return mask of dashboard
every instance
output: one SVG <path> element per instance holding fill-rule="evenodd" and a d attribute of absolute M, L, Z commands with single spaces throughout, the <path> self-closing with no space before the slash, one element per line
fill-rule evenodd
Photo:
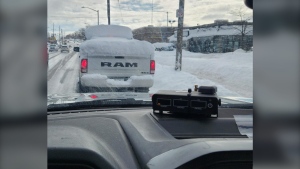
<path fill-rule="evenodd" d="M 85 110 L 63 111 L 52 112 L 48 116 L 48 164 L 50 169 L 66 168 L 95 169 L 116 169 L 120 168 L 124 169 L 147 168 L 151 169 L 186 168 L 252 168 L 253 139 L 241 134 L 235 120 L 234 115 L 253 115 L 253 109 L 233 108 L 219 108 L 219 118 L 204 118 L 176 116 L 171 114 L 154 114 L 150 106 L 141 108 L 117 108 Z"/>

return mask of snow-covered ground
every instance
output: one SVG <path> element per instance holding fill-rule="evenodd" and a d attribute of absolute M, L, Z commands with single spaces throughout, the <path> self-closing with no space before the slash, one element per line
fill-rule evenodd
<path fill-rule="evenodd" d="M 210 54 L 192 53 L 187 51 L 183 51 L 182 64 L 182 71 L 179 72 L 174 70 L 176 51 L 160 51 L 155 52 L 156 68 L 156 72 L 154 78 L 154 86 L 150 90 L 151 93 L 164 89 L 173 90 L 186 90 L 189 88 L 193 88 L 194 85 L 202 86 L 210 85 L 214 85 L 218 87 L 218 96 L 232 96 L 253 97 L 253 52 L 245 52 L 241 50 L 238 50 L 230 53 L 218 53 Z"/>

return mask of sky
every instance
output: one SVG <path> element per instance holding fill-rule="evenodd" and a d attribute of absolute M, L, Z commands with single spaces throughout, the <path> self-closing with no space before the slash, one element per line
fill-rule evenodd
<path fill-rule="evenodd" d="M 171 26 L 177 26 L 176 10 L 179 6 L 179 0 L 110 0 L 110 5 L 111 25 L 120 25 L 127 26 L 134 29 L 150 25 L 159 26 L 167 26 L 167 11 L 169 20 L 176 20 Z M 99 20 L 100 24 L 108 24 L 107 13 L 107 0 L 48 0 L 48 32 L 53 33 L 53 23 L 54 25 L 54 33 L 58 33 L 59 27 L 63 30 L 65 35 L 76 31 L 89 25 L 97 25 L 97 12 L 83 7 L 88 7 L 99 11 Z M 230 14 L 230 11 L 241 7 L 245 8 L 245 12 L 252 16 L 252 10 L 248 9 L 244 4 L 244 0 L 185 0 L 184 15 L 184 25 L 193 26 L 212 23 L 217 19 L 226 19 L 230 21 L 238 20 L 238 18 Z M 153 8 L 153 14 L 152 11 L 152 6 Z"/>

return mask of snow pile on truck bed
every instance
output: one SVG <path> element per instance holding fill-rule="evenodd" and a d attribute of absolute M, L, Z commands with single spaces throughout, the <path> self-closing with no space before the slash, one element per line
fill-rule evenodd
<path fill-rule="evenodd" d="M 111 38 L 105 37 L 107 38 L 94 38 L 81 43 L 80 48 L 80 55 L 83 56 L 132 56 L 147 57 L 154 56 L 154 48 L 152 44 L 148 42 L 144 41 L 134 40 L 135 39 L 130 40 L 121 38 Z"/>
<path fill-rule="evenodd" d="M 127 27 L 115 25 L 97 25 L 95 26 L 91 26 L 87 28 L 85 32 L 85 37 L 86 35 L 87 40 L 89 40 L 95 37 L 116 37 L 129 39 L 133 39 L 133 35 L 131 29 Z"/>

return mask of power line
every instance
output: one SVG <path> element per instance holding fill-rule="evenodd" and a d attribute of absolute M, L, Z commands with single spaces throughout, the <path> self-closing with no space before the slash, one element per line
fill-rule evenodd
<path fill-rule="evenodd" d="M 152 1 L 152 7 L 151 20 L 151 25 L 153 25 L 153 0 Z"/>
<path fill-rule="evenodd" d="M 67 16 L 59 15 L 61 16 L 56 15 L 54 16 L 53 14 L 52 16 L 48 16 L 49 18 L 53 18 L 60 17 L 61 19 L 70 18 L 98 18 L 96 17 L 92 17 L 86 16 L 88 17 L 78 16 Z M 105 17 L 99 17 L 102 18 L 107 18 Z"/>
<path fill-rule="evenodd" d="M 121 9 L 119 0 L 118 1 L 119 10 L 121 14 L 121 19 L 123 23 L 124 23 L 122 11 L 122 9 Z"/>
<path fill-rule="evenodd" d="M 47 17 L 52 18 L 57 18 L 57 17 L 62 19 L 69 18 L 96 18 L 98 17 L 85 16 L 87 17 L 81 16 L 70 16 L 56 15 L 51 15 Z M 137 15 L 127 15 L 129 16 L 114 16 L 114 18 L 118 18 L 129 17 L 136 17 Z M 143 15 L 139 15 L 137 16 L 149 16 L 145 14 Z M 106 17 L 99 17 L 102 18 L 108 18 Z"/>

